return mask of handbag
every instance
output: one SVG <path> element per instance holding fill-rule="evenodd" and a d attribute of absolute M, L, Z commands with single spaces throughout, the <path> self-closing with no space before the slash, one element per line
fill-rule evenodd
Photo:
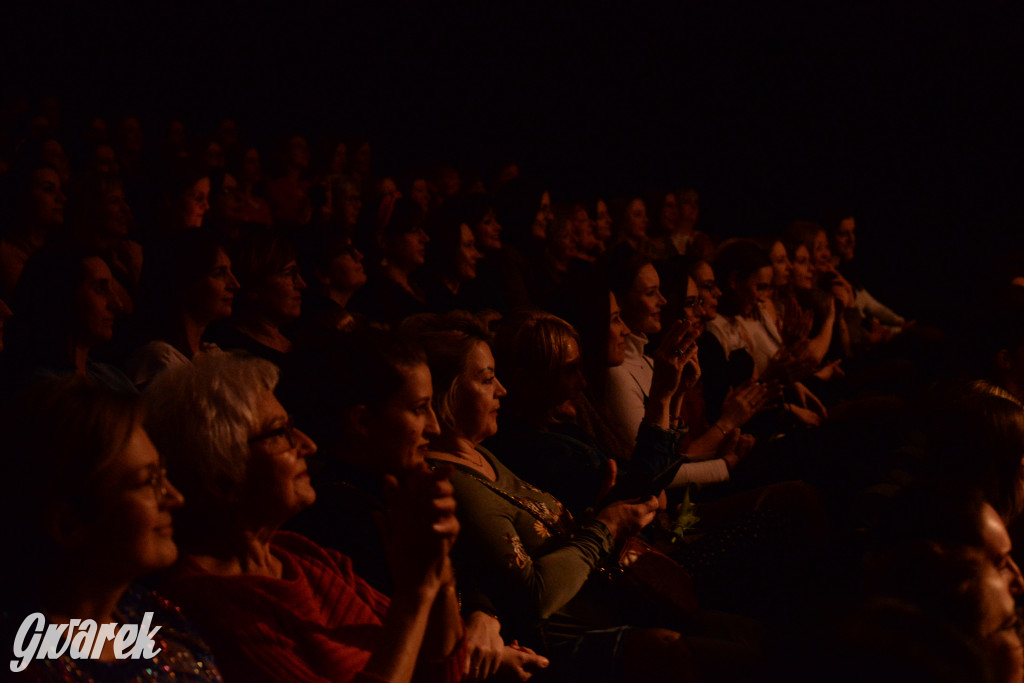
<path fill-rule="evenodd" d="M 634 590 L 653 605 L 668 607 L 690 619 L 697 619 L 701 612 L 690 574 L 674 560 L 637 537 L 630 537 L 622 547 L 615 565 L 606 572 L 615 584 Z"/>

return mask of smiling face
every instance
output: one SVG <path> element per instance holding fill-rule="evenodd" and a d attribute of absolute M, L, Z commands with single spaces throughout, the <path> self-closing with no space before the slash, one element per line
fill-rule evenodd
<path fill-rule="evenodd" d="M 652 264 L 645 264 L 637 273 L 632 286 L 622 303 L 622 318 L 632 332 L 640 334 L 655 334 L 661 330 L 661 311 L 666 302 L 660 291 L 660 281 L 657 271 Z"/>
<path fill-rule="evenodd" d="M 792 261 L 792 281 L 795 287 L 802 289 L 810 289 L 813 285 L 813 271 L 810 254 L 806 246 L 800 245 L 795 251 Z"/>
<path fill-rule="evenodd" d="M 398 475 L 420 465 L 428 449 L 429 438 L 440 433 L 439 425 L 431 403 L 433 395 L 430 370 L 426 364 L 418 364 L 408 369 L 403 386 L 379 408 L 368 412 L 364 424 L 366 441 L 372 445 L 372 461 L 359 464 L 365 469 L 374 473 Z"/>
<path fill-rule="evenodd" d="M 95 516 L 90 516 L 85 529 L 85 546 L 88 552 L 107 567 L 106 576 L 129 581 L 169 566 L 177 559 L 178 551 L 173 539 L 172 511 L 184 503 L 182 496 L 165 477 L 157 452 L 141 424 L 134 424 L 123 449 L 103 469 L 96 489 L 99 508 Z"/>
<path fill-rule="evenodd" d="M 627 341 L 630 331 L 627 325 L 622 321 L 620 308 L 613 292 L 609 292 L 610 302 L 610 318 L 607 354 L 607 363 L 610 368 L 621 365 L 625 362 Z"/>
<path fill-rule="evenodd" d="M 310 481 L 306 458 L 316 452 L 316 445 L 308 436 L 291 426 L 290 418 L 271 390 L 263 390 L 255 406 L 255 427 L 249 436 L 250 454 L 239 497 L 245 518 L 254 523 L 271 527 L 280 525 L 314 502 L 316 495 Z"/>
<path fill-rule="evenodd" d="M 100 257 L 90 257 L 82 261 L 83 279 L 74 297 L 75 325 L 75 342 L 90 348 L 110 340 L 113 335 L 113 327 L 116 314 L 122 309 L 122 303 L 113 289 L 113 277 L 107 264 Z"/>
<path fill-rule="evenodd" d="M 470 441 L 475 445 L 496 433 L 498 428 L 497 419 L 501 399 L 507 392 L 495 375 L 493 356 L 489 346 L 481 341 L 473 347 L 466 359 L 466 370 L 456 379 L 454 414 L 455 423 L 460 436 Z"/>
<path fill-rule="evenodd" d="M 699 289 L 695 280 L 692 277 L 687 279 L 687 285 L 683 307 L 683 314 L 686 321 L 690 323 L 691 327 L 702 328 L 705 313 L 703 309 L 703 301 Z"/>
<path fill-rule="evenodd" d="M 764 303 L 770 298 L 774 271 L 773 266 L 766 266 L 759 269 L 738 284 L 737 290 L 741 304 L 744 309 L 750 308 L 759 303 Z"/>
<path fill-rule="evenodd" d="M 386 255 L 389 261 L 406 270 L 412 270 L 424 264 L 426 259 L 427 244 L 431 240 L 421 226 L 412 231 L 400 234 L 389 238 L 386 245 Z"/>
<path fill-rule="evenodd" d="M 346 247 L 330 262 L 326 277 L 318 273 L 318 278 L 326 285 L 338 291 L 345 292 L 353 292 L 366 283 L 367 277 L 363 263 L 363 255 L 349 240 Z"/>
<path fill-rule="evenodd" d="M 612 218 L 607 206 L 603 200 L 599 200 L 596 205 L 596 211 L 594 227 L 596 236 L 602 243 L 606 242 L 610 239 L 612 231 Z"/>

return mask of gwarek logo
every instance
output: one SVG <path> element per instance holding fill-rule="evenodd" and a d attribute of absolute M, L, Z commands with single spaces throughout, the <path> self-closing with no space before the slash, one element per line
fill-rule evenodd
<path fill-rule="evenodd" d="M 149 629 L 154 612 L 146 612 L 141 625 L 105 623 L 98 626 L 94 620 L 89 619 L 83 620 L 73 619 L 67 624 L 47 624 L 44 615 L 39 612 L 30 615 L 23 621 L 16 635 L 13 652 L 16 659 L 10 661 L 10 670 L 15 673 L 24 671 L 32 659 L 60 659 L 68 650 L 72 659 L 99 659 L 106 641 L 112 641 L 116 659 L 151 659 L 163 650 L 153 649 L 155 645 L 153 637 L 162 626 Z"/>

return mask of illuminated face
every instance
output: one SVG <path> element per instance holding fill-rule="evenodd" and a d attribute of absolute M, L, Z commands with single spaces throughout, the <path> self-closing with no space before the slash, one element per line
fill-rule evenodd
<path fill-rule="evenodd" d="M 425 213 L 430 212 L 430 196 L 429 185 L 425 179 L 420 178 L 413 181 L 411 189 L 411 199 L 416 202 Z"/>
<path fill-rule="evenodd" d="M 267 317 L 281 325 L 295 320 L 300 317 L 302 308 L 302 292 L 308 287 L 301 276 L 296 260 L 288 262 L 282 270 L 266 279 L 258 288 L 255 293 L 255 298 Z"/>
<path fill-rule="evenodd" d="M 1003 682 L 1024 680 L 1024 651 L 1019 634 L 1020 623 L 1017 617 L 1014 600 L 1007 587 L 1004 578 L 991 566 L 985 565 L 984 572 L 981 578 L 981 608 L 983 616 L 979 629 L 979 646 L 993 673 L 993 680 Z"/>
<path fill-rule="evenodd" d="M 472 280 L 476 277 L 477 271 L 477 262 L 484 256 L 476 249 L 474 233 L 467 224 L 461 224 L 460 229 L 461 238 L 455 261 L 455 268 L 457 277 L 462 281 Z"/>
<path fill-rule="evenodd" d="M 767 302 L 770 298 L 772 290 L 772 281 L 774 274 L 774 270 L 772 266 L 766 266 L 761 268 L 747 279 L 744 295 L 744 299 L 750 302 L 751 304 Z"/>
<path fill-rule="evenodd" d="M 582 206 L 577 206 L 573 213 L 572 222 L 573 235 L 576 242 L 577 247 L 584 252 L 589 253 L 594 251 L 598 248 L 598 243 L 594 231 L 594 223 L 588 215 L 586 209 Z"/>
<path fill-rule="evenodd" d="M 157 452 L 141 424 L 135 424 L 122 451 L 113 458 L 101 472 L 96 491 L 100 509 L 86 524 L 86 551 L 106 567 L 105 577 L 129 581 L 169 566 L 177 559 L 178 551 L 173 539 L 172 511 L 184 503 L 182 496 L 166 478 Z"/>
<path fill-rule="evenodd" d="M 49 168 L 40 168 L 33 172 L 32 179 L 29 191 L 30 213 L 32 223 L 41 226 L 55 226 L 62 225 L 64 221 L 63 209 L 66 199 L 61 189 L 61 182 L 57 172 Z"/>
<path fill-rule="evenodd" d="M 204 216 L 209 209 L 210 179 L 205 177 L 196 182 L 193 186 L 187 189 L 183 196 L 184 225 L 188 228 L 196 228 L 201 227 Z"/>
<path fill-rule="evenodd" d="M 239 497 L 245 519 L 260 525 L 273 526 L 280 525 L 314 502 L 316 495 L 310 481 L 306 458 L 316 452 L 316 445 L 306 434 L 292 427 L 289 416 L 271 391 L 265 389 L 259 397 L 255 411 L 255 427 L 249 437 L 250 453 Z"/>
<path fill-rule="evenodd" d="M 493 355 L 487 343 L 479 342 L 467 356 L 465 370 L 456 381 L 456 404 L 453 412 L 459 436 L 477 444 L 496 433 L 498 426 L 497 419 L 500 406 L 500 399 L 508 393 L 495 376 Z"/>
<path fill-rule="evenodd" d="M 839 226 L 834 239 L 837 254 L 842 261 L 848 261 L 854 258 L 856 242 L 855 229 L 855 221 L 853 217 L 848 217 L 840 222 Z"/>
<path fill-rule="evenodd" d="M 389 241 L 388 258 L 401 267 L 411 270 L 424 264 L 426 259 L 426 249 L 430 240 L 423 228 L 419 227 L 415 230 L 392 237 Z"/>
<path fill-rule="evenodd" d="M 549 192 L 545 191 L 542 194 L 540 203 L 531 226 L 531 235 L 536 238 L 545 240 L 548 227 L 553 219 L 553 213 L 551 207 L 551 200 Z"/>
<path fill-rule="evenodd" d="M 225 174 L 222 181 L 221 191 L 220 195 L 217 199 L 219 213 L 225 218 L 232 221 L 244 221 L 246 217 L 245 211 L 243 194 L 239 183 L 233 175 L 229 174 Z"/>
<path fill-rule="evenodd" d="M 78 343 L 90 348 L 110 340 L 113 335 L 113 327 L 116 314 L 122 310 L 122 303 L 113 288 L 113 278 L 107 263 L 98 257 L 89 257 L 82 261 L 83 279 L 75 295 L 74 304 L 77 331 L 75 336 Z"/>
<path fill-rule="evenodd" d="M 680 221 L 680 215 L 679 206 L 676 197 L 674 193 L 670 193 L 666 195 L 662 210 L 662 224 L 669 227 L 674 226 Z"/>
<path fill-rule="evenodd" d="M 218 249 L 214 264 L 210 272 L 200 278 L 190 298 L 190 307 L 194 316 L 199 320 L 207 324 L 214 321 L 224 319 L 231 315 L 235 296 L 240 287 L 238 282 L 232 272 L 230 259 L 222 249 Z"/>
<path fill-rule="evenodd" d="M 429 438 L 440 434 L 439 424 L 431 403 L 433 395 L 430 370 L 426 364 L 418 364 L 408 369 L 404 385 L 378 409 L 368 413 L 366 424 L 368 442 L 373 445 L 372 462 L 360 464 L 374 473 L 398 475 L 421 464 L 428 450 Z"/>
<path fill-rule="evenodd" d="M 688 278 L 683 308 L 683 313 L 685 320 L 689 322 L 692 326 L 702 326 L 705 313 L 703 309 L 703 300 L 696 282 L 693 278 Z"/>
<path fill-rule="evenodd" d="M 792 276 L 793 267 L 788 257 L 785 247 L 781 241 L 775 241 L 772 246 L 769 254 L 774 273 L 773 276 L 772 284 L 775 288 L 782 287 L 788 284 Z"/>
<path fill-rule="evenodd" d="M 813 242 L 813 251 L 812 258 L 813 266 L 817 269 L 827 270 L 831 265 L 831 254 L 826 233 L 822 229 L 816 233 Z"/>
<path fill-rule="evenodd" d="M 639 334 L 655 334 L 661 330 L 661 311 L 666 302 L 660 291 L 660 279 L 656 270 L 652 264 L 646 264 L 638 272 L 623 304 L 622 316 L 630 330 Z"/>
<path fill-rule="evenodd" d="M 501 248 L 501 243 L 500 234 L 503 228 L 497 221 L 495 213 L 492 209 L 484 217 L 473 229 L 478 248 L 484 252 L 496 250 Z"/>
<path fill-rule="evenodd" d="M 640 199 L 634 199 L 627 207 L 625 223 L 625 234 L 631 238 L 646 238 L 649 221 L 647 214 L 645 203 Z"/>
<path fill-rule="evenodd" d="M 610 321 L 608 337 L 607 360 L 609 368 L 621 365 L 625 362 L 627 343 L 627 338 L 630 332 L 628 326 L 622 321 L 620 308 L 613 292 L 609 292 L 610 302 Z"/>
<path fill-rule="evenodd" d="M 792 279 L 794 286 L 800 289 L 810 289 L 813 285 L 813 271 L 810 254 L 806 246 L 801 245 L 795 249 L 792 261 Z"/>
<path fill-rule="evenodd" d="M 981 516 L 983 544 L 986 555 L 1005 580 L 1008 588 L 1013 595 L 1024 595 L 1024 579 L 1019 568 L 1011 556 L 1012 546 L 1011 540 L 1004 523 L 995 510 L 990 504 L 984 502 Z"/>
<path fill-rule="evenodd" d="M 366 283 L 367 277 L 363 263 L 363 254 L 349 241 L 348 245 L 330 262 L 326 285 L 343 292 L 354 291 Z"/>

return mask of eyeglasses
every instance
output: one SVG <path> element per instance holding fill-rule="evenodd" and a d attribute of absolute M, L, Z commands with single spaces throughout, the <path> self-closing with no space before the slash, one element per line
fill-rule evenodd
<path fill-rule="evenodd" d="M 692 308 L 696 306 L 704 306 L 705 300 L 701 297 L 686 297 L 683 301 L 683 308 Z"/>
<path fill-rule="evenodd" d="M 288 450 L 283 448 L 284 442 L 287 443 L 287 449 L 297 448 L 298 440 L 292 416 L 289 415 L 284 423 L 279 427 L 263 432 L 252 437 L 248 441 L 249 445 L 260 442 L 272 443 L 282 447 L 281 450 Z"/>
<path fill-rule="evenodd" d="M 168 490 L 167 470 L 163 467 L 156 468 L 145 484 L 151 487 L 156 495 L 158 500 L 162 500 L 166 497 Z"/>

